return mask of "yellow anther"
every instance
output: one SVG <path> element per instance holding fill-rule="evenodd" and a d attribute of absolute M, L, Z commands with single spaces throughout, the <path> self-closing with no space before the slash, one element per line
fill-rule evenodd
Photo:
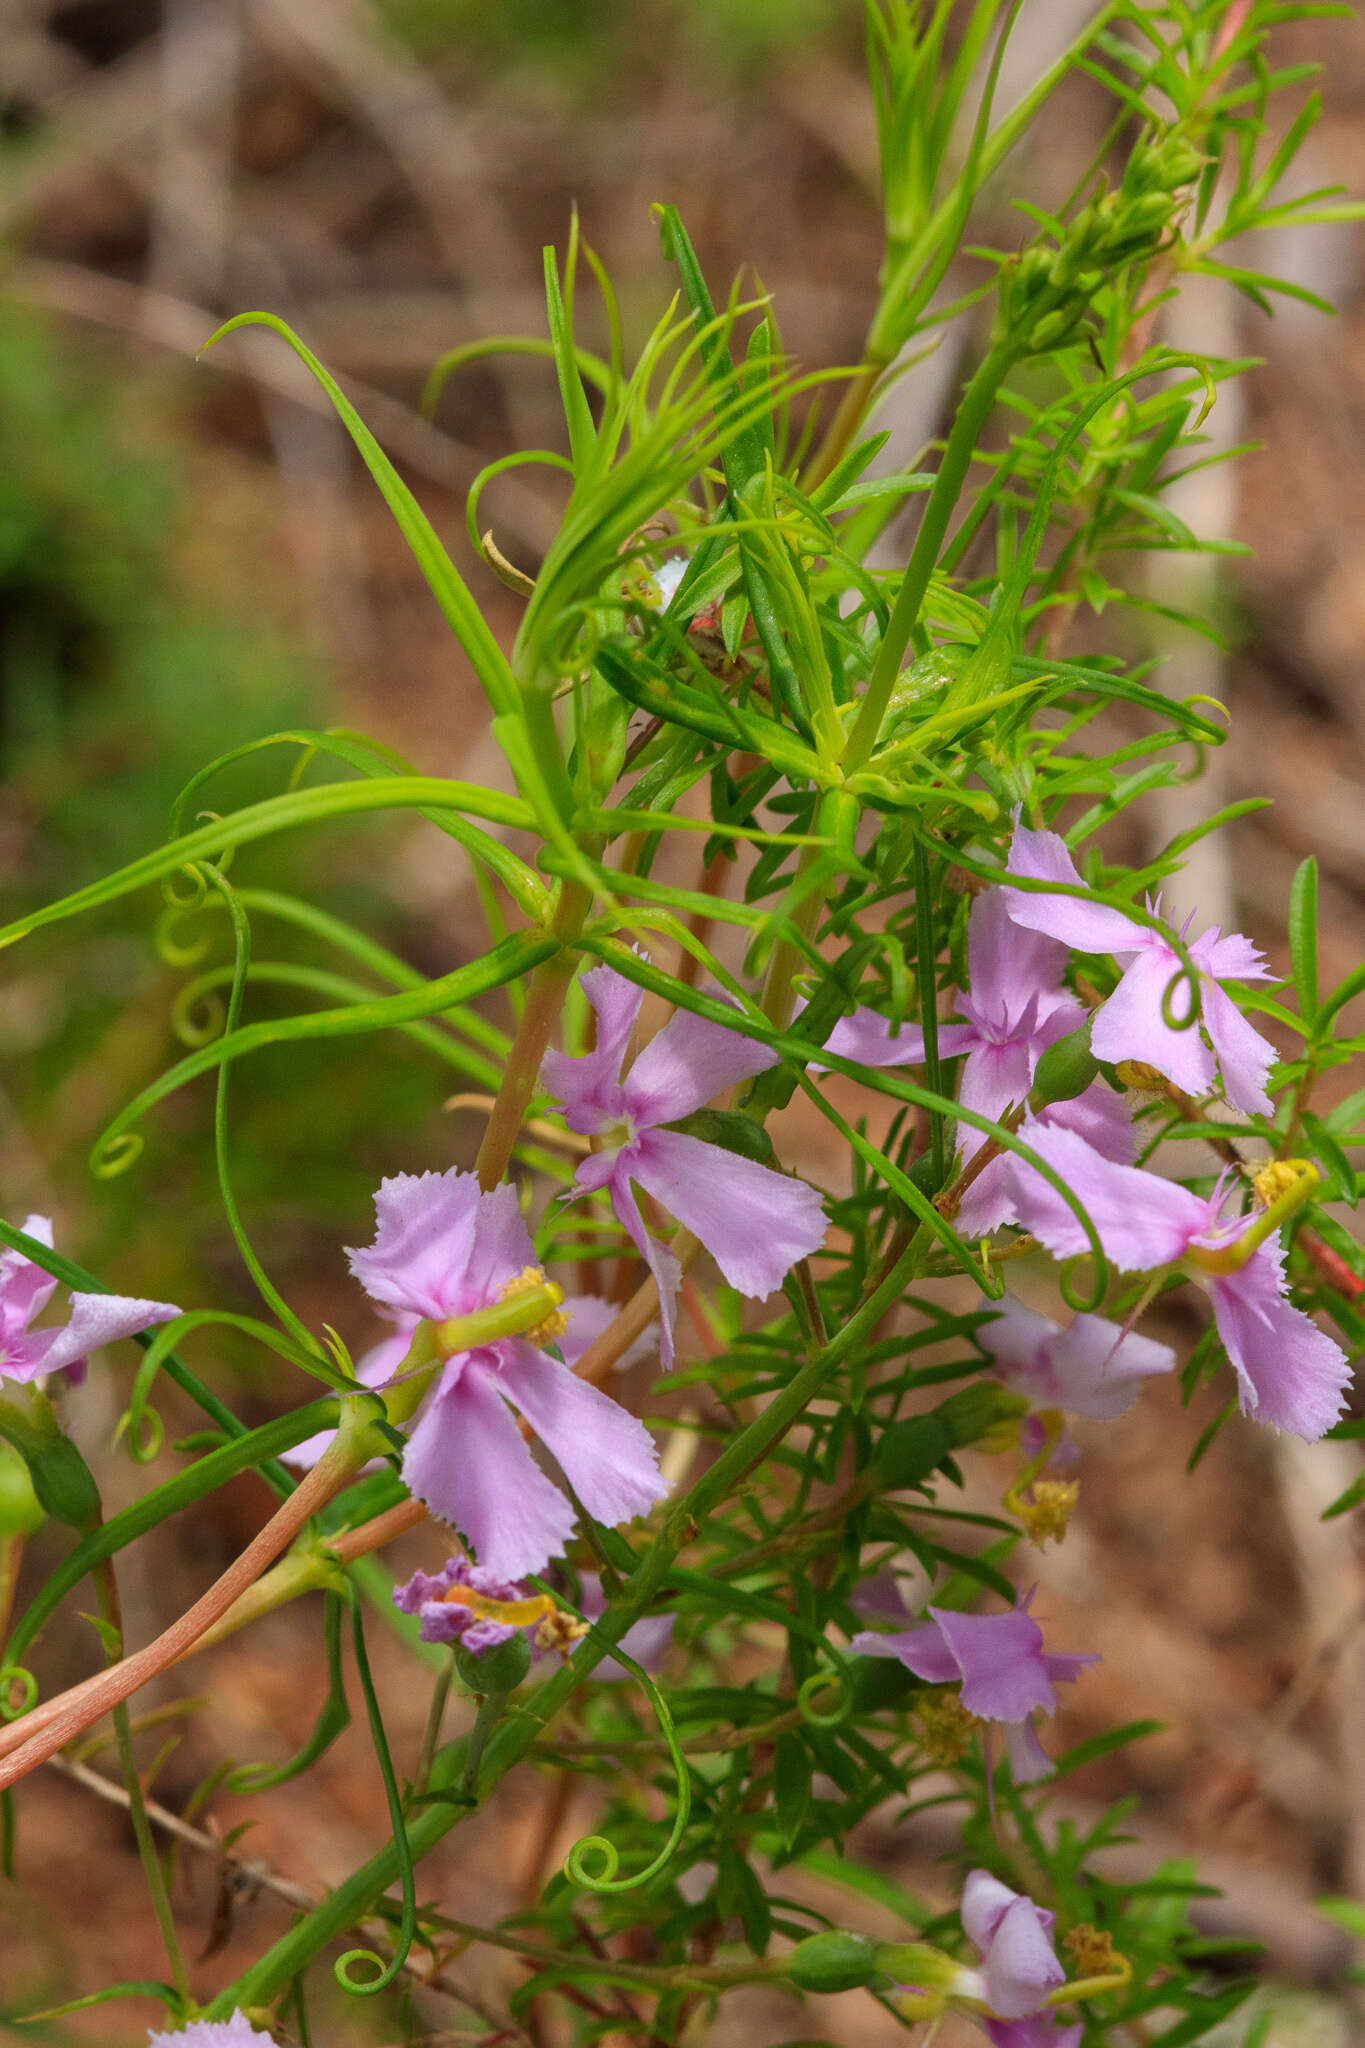
<path fill-rule="evenodd" d="M 1062 1943 L 1076 1971 L 1087 1976 L 1106 1974 L 1123 1969 L 1125 1965 L 1115 1948 L 1108 1932 L 1097 1929 L 1088 1923 L 1080 1923 L 1063 1936 Z"/>
<path fill-rule="evenodd" d="M 933 1761 L 944 1767 L 955 1765 L 969 1749 L 980 1724 L 977 1717 L 964 1708 L 959 1692 L 925 1692 L 915 1701 L 913 1713 L 920 1730 L 922 1747 Z"/>
<path fill-rule="evenodd" d="M 1066 1534 L 1070 1519 L 1078 1501 L 1079 1486 L 1077 1481 L 1040 1479 L 1033 1482 L 1026 1495 L 1013 1490 L 1005 1498 L 1005 1505 L 1021 1522 L 1030 1539 L 1041 1549 L 1049 1540 L 1062 1541 Z"/>
<path fill-rule="evenodd" d="M 573 1645 L 588 1632 L 588 1625 L 562 1609 L 555 1608 L 539 1622 L 534 1639 L 537 1650 L 554 1652 L 567 1661 Z"/>
<path fill-rule="evenodd" d="M 523 1333 L 532 1344 L 543 1345 L 557 1341 L 567 1330 L 570 1319 L 568 1313 L 557 1307 Z M 539 1267 L 529 1266 L 505 1282 L 499 1292 L 499 1298 L 504 1300 L 553 1287 Z M 552 1288 L 562 1301 L 563 1295 L 557 1288 Z"/>
<path fill-rule="evenodd" d="M 1308 1161 L 1295 1159 L 1268 1162 L 1253 1174 L 1253 1189 L 1262 1206 L 1268 1209 L 1282 1196 L 1290 1191 L 1310 1165 Z"/>

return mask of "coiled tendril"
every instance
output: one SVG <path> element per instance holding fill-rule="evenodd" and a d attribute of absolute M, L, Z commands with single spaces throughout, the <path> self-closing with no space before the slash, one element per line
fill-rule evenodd
<path fill-rule="evenodd" d="M 666 1868 L 681 1844 L 690 1816 L 691 1792 L 689 1771 L 674 1730 L 671 1714 L 661 1693 L 639 1664 L 613 1643 L 612 1656 L 630 1670 L 647 1694 L 674 1767 L 677 1802 L 673 1825 L 668 1840 L 650 1864 L 632 1876 L 617 1879 L 621 1856 L 609 1838 L 592 1834 L 580 1840 L 570 1851 L 564 1865 L 566 1875 L 581 1888 L 597 1894 L 624 1893 L 646 1885 Z M 590 1855 L 599 1861 L 599 1872 L 594 1875 L 585 1865 Z"/>
<path fill-rule="evenodd" d="M 144 1140 L 141 1134 L 134 1132 L 124 1132 L 102 1138 L 92 1150 L 89 1163 L 91 1173 L 96 1178 L 111 1179 L 126 1171 L 137 1159 L 143 1148 Z"/>
<path fill-rule="evenodd" d="M 38 1683 L 32 1672 L 20 1664 L 6 1665 L 0 1672 L 0 1717 L 8 1721 L 17 1720 L 30 1711 L 37 1702 L 39 1691 Z M 12 1689 L 17 1683 L 21 1688 L 21 1698 L 16 1702 L 12 1696 Z"/>
<path fill-rule="evenodd" d="M 799 1687 L 796 1698 L 797 1709 L 805 1722 L 818 1729 L 835 1728 L 849 1717 L 853 1703 L 853 1690 L 846 1670 L 841 1668 L 837 1671 L 812 1673 Z M 836 1690 L 837 1696 L 834 1708 L 818 1709 L 814 1704 L 816 1694 L 832 1689 Z"/>

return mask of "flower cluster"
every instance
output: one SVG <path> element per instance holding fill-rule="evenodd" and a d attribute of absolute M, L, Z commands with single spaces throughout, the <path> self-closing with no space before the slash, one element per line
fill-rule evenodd
<path fill-rule="evenodd" d="M 584 1508 L 598 1520 L 612 1525 L 644 1513 L 666 1492 L 648 1430 L 616 1402 L 575 1376 L 570 1366 L 545 1347 L 565 1333 L 555 1329 L 502 1338 L 444 1355 L 406 1446 L 402 1474 L 413 1493 L 467 1537 L 482 1568 L 504 1582 L 538 1571 L 564 1548 L 576 1521 L 570 1501 L 539 1467 L 513 1416 L 515 1409 L 552 1454 Z M 535 1267 L 531 1240 L 511 1185 L 482 1192 L 475 1176 L 452 1169 L 443 1174 L 398 1175 L 383 1182 L 376 1197 L 377 1234 L 371 1246 L 349 1250 L 351 1269 L 373 1300 L 397 1317 L 430 1323 L 439 1350 L 441 1326 L 504 1302 Z"/>
<path fill-rule="evenodd" d="M 1020 1141 L 1051 1169 L 1089 1219 L 1106 1257 L 1122 1272 L 1158 1274 L 1175 1269 L 1208 1285 L 1220 1337 L 1238 1379 L 1240 1406 L 1261 1421 L 1314 1440 L 1340 1415 L 1350 1367 L 1339 1347 L 1287 1301 L 1283 1246 L 1255 1213 L 1227 1214 L 1234 1190 L 1225 1176 L 1207 1198 L 1132 1163 L 1136 1144 L 1124 1099 L 1098 1077 L 1071 1099 L 1028 1105 L 1043 1052 L 1083 1022 L 1085 1014 L 1061 980 L 1069 950 L 1109 954 L 1124 964 L 1118 985 L 1090 1019 L 1090 1050 L 1097 1062 L 1138 1062 L 1192 1097 L 1206 1096 L 1220 1080 L 1229 1104 L 1251 1115 L 1271 1110 L 1265 1084 L 1275 1053 L 1220 985 L 1219 977 L 1264 981 L 1270 972 L 1246 937 L 1209 930 L 1187 947 L 1192 975 L 1152 905 L 1150 925 L 1092 898 L 1059 834 L 1016 825 L 1004 883 L 976 897 L 967 924 L 970 989 L 958 1002 L 966 1022 L 939 1027 L 940 1053 L 963 1058 L 962 1107 L 997 1123 L 1014 1113 Z M 1136 1381 L 1173 1363 L 1166 1349 L 1094 1317 L 1078 1317 L 1068 1333 L 1027 1330 L 1019 1306 L 1005 1310 L 1004 1328 L 982 1340 L 1006 1379 L 1038 1403 L 1103 1417 L 1122 1413 Z M 1077 1209 L 1053 1182 L 1012 1149 L 995 1148 L 972 1170 L 988 1139 L 975 1125 L 963 1124 L 958 1137 L 963 1183 L 956 1221 L 966 1235 L 985 1235 L 1009 1223 L 1021 1226 L 1061 1259 L 1086 1254 L 1092 1241 Z M 860 1009 L 833 1027 L 827 1049 L 872 1066 L 923 1062 L 924 1033 Z M 1172 995 L 1198 1005 L 1180 1018 L 1170 1016 Z"/>

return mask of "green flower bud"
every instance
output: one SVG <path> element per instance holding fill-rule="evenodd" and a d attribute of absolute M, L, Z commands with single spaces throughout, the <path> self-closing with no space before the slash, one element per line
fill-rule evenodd
<path fill-rule="evenodd" d="M 37 1498 L 24 1459 L 8 1443 L 0 1439 L 0 1542 L 16 1536 L 25 1537 L 35 1532 L 45 1520 L 45 1512 Z"/>
<path fill-rule="evenodd" d="M 1049 1104 L 1072 1100 L 1081 1094 L 1098 1076 L 1101 1068 L 1090 1047 L 1092 1019 L 1087 1018 L 1083 1024 L 1048 1047 L 1038 1061 L 1030 1098 L 1031 1107 L 1036 1111 Z"/>
<path fill-rule="evenodd" d="M 881 1974 L 877 1958 L 877 1946 L 866 1937 L 836 1930 L 829 1930 L 801 1941 L 785 1960 L 784 1975 L 801 1990 L 830 1993 L 867 1986 Z"/>
<path fill-rule="evenodd" d="M 98 1525 L 101 1513 L 101 1502 L 98 1488 L 86 1462 L 74 1443 L 62 1436 L 54 1445 L 29 1458 L 28 1467 L 34 1494 L 44 1510 L 54 1518 L 83 1531 Z"/>
<path fill-rule="evenodd" d="M 476 1694 L 486 1696 L 508 1694 L 524 1681 L 530 1669 L 531 1651 L 526 1635 L 519 1631 L 516 1635 L 480 1653 L 474 1653 L 457 1644 L 454 1655 L 456 1672 L 463 1684 Z"/>

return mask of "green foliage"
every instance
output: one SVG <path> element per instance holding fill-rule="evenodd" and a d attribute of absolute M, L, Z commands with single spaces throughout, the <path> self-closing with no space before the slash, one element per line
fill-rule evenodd
<path fill-rule="evenodd" d="M 122 1432 L 139 1462 L 162 1450 L 154 1397 L 165 1370 L 224 1435 L 105 1524 L 34 1486 L 81 1540 L 19 1618 L 7 1652 L 22 1740 L 37 1684 L 19 1663 L 62 1598 L 166 1517 L 253 1465 L 273 1477 L 295 1545 L 246 1595 L 251 1615 L 323 1588 L 328 1692 L 312 1738 L 258 1790 L 310 1765 L 346 1723 L 342 1607 L 394 1838 L 213 2000 L 210 2016 L 309 1998 L 333 1941 L 383 1922 L 334 1966 L 346 1992 L 381 1998 L 417 1950 L 486 1939 L 530 1966 L 508 2010 L 560 1992 L 582 2038 L 683 2039 L 731 1986 L 757 1980 L 880 2000 L 909 2024 L 950 1998 L 985 2011 L 962 1930 L 844 1851 L 859 1821 L 954 1803 L 966 1859 L 1042 1903 L 1098 1962 L 1070 1973 L 1088 2039 L 1202 2040 L 1246 1998 L 1189 1919 L 1201 1885 L 1183 1862 L 1125 1886 L 1095 1868 L 1129 1812 L 1120 1802 L 1084 1832 L 1050 1810 L 1047 1790 L 972 1748 L 958 1699 L 892 1661 L 850 1654 L 868 1584 L 893 1563 L 946 1613 L 1016 1596 L 1016 1550 L 1039 1529 L 1045 1456 L 1021 1448 L 1025 1398 L 998 1385 L 983 1338 L 1023 1235 L 973 1241 L 959 1219 L 977 1170 L 1011 1158 L 1036 1169 L 1079 1222 L 1091 1257 L 1057 1282 L 1070 1307 L 1135 1316 L 1148 1299 L 1112 1269 L 1095 1218 L 1020 1128 L 1023 1101 L 993 1119 L 957 1096 L 957 1059 L 936 1021 L 945 990 L 966 985 L 969 897 L 1002 879 L 1017 821 L 1065 830 L 1084 884 L 1015 883 L 1111 908 L 1169 950 L 1164 1027 L 1200 1031 L 1201 962 L 1144 900 L 1213 820 L 1180 836 L 1138 871 L 1107 862 L 1096 835 L 1150 792 L 1185 780 L 1223 735 L 1216 705 L 1176 701 L 1110 653 L 1063 651 L 1063 629 L 1121 606 L 1141 615 L 1139 556 L 1202 545 L 1165 504 L 1221 384 L 1246 366 L 1172 354 L 1151 338 L 1151 313 L 1191 270 L 1226 274 L 1258 300 L 1270 284 L 1215 257 L 1225 234 L 1349 209 L 1276 197 L 1312 113 L 1281 118 L 1263 42 L 1285 8 L 1114 0 L 1011 114 L 997 118 L 993 85 L 1017 9 L 870 0 L 867 31 L 886 182 L 887 251 L 863 363 L 843 377 L 792 374 L 767 302 L 717 301 L 677 209 L 658 215 L 678 291 L 627 367 L 611 285 L 573 229 L 545 266 L 549 358 L 564 412 L 563 446 L 532 453 L 572 477 L 567 505 L 506 656 L 426 515 L 327 371 L 275 315 L 253 313 L 301 357 L 339 412 L 484 690 L 516 796 L 421 772 L 366 741 L 289 722 L 267 739 L 218 736 L 152 851 L 107 848 L 101 877 L 20 907 L 0 935 L 8 948 L 161 887 L 160 956 L 185 982 L 174 1012 L 186 1054 L 130 1085 L 93 1152 L 99 1174 L 146 1173 L 168 1141 L 166 1103 L 212 1072 L 218 1193 L 243 1266 L 276 1324 L 209 1310 L 149 1341 Z M 517 1162 L 535 1171 L 538 1254 L 621 1307 L 637 1245 L 600 1187 L 567 1207 L 581 1131 L 556 1125 L 539 1076 L 546 1048 L 590 1049 L 579 970 L 600 963 L 670 1007 L 764 1050 L 756 1079 L 677 1124 L 734 1171 L 782 1162 L 782 1110 L 797 1097 L 834 1133 L 843 1162 L 826 1249 L 791 1266 L 782 1307 L 750 1313 L 698 1263 L 684 1297 L 694 1337 L 653 1391 L 677 1454 L 673 1493 L 649 1520 L 611 1530 L 584 1515 L 547 1600 L 563 1660 L 532 1671 L 524 1634 L 455 1666 L 482 1704 L 464 1737 L 440 1740 L 450 1665 L 442 1658 L 417 1781 L 400 1786 L 369 1671 L 362 1616 L 392 1591 L 365 1547 L 406 1493 L 389 1457 L 441 1357 L 427 1319 L 392 1389 L 358 1389 L 346 1347 L 276 1286 L 239 1193 L 238 1082 L 268 1064 L 284 1095 L 354 1039 L 381 1072 L 398 1032 L 440 1096 L 453 1069 L 495 1097 L 477 1169 L 489 1189 Z M 1295 1304 L 1322 1307 L 1365 1349 L 1365 1262 L 1334 1209 L 1357 1201 L 1362 1100 L 1315 1109 L 1316 1078 L 1362 1049 L 1337 1026 L 1365 976 L 1320 988 L 1315 866 L 1306 862 L 1289 906 L 1293 989 L 1238 996 L 1288 1035 L 1274 1113 L 1239 1121 L 1157 1079 L 1139 1114 L 1143 1154 L 1192 1135 L 1214 1141 L 1250 1181 L 1249 1136 L 1288 1172 L 1284 1239 Z M 489 930 L 468 958 L 428 976 L 254 861 L 280 838 L 382 813 L 421 818 L 476 874 Z M 595 1831 L 513 1921 L 468 1932 L 418 1886 L 421 1858 L 531 1760 L 590 1780 L 601 1799 Z M 991 176 L 1073 70 L 1099 83 L 1116 126 L 1075 193 L 1005 251 L 968 243 Z M 914 338 L 991 298 L 951 429 L 928 469 L 879 476 L 871 413 Z M 186 1368 L 177 1349 L 210 1323 L 341 1393 L 251 1431 Z M 270 1460 L 356 1414 L 388 1462 L 314 1504 Z M 923 1060 L 873 1066 L 826 1045 L 836 1019 L 858 1008 L 924 1034 Z M 1038 1062 L 1034 1108 L 1111 1086 L 1082 1029 Z M 1023 1458 L 994 1513 L 965 1504 L 964 1462 L 1007 1451 Z M 648 1292 L 626 1306 L 585 1360 L 600 1379 L 650 1320 Z M 583 264 L 604 296 L 610 357 L 583 350 L 574 315 Z M 870 566 L 872 544 L 908 500 L 919 517 L 904 571 Z M 662 1686 L 625 1640 L 638 1622 L 677 1617 Z M 850 1925 L 825 1926 L 799 1884 L 811 1872 L 844 1887 Z M 887 1949 L 855 1925 L 865 1901 L 891 1910 L 921 1939 Z M 1117 981 L 1105 956 L 1072 960 L 1072 992 L 1095 1009 Z M 1063 1777 L 1154 1731 L 1139 1721 L 1060 1757 Z M 252 1192 L 285 1187 L 294 1159 L 280 1144 L 252 1172 Z M 81 1285 L 80 1271 L 7 1226 L 2 1241 Z M 1212 1336 L 1186 1362 L 1188 1395 L 1220 1361 Z M 955 259 L 977 265 L 965 297 L 939 297 Z M 945 1307 L 934 1284 L 967 1277 L 974 1305 Z"/>

